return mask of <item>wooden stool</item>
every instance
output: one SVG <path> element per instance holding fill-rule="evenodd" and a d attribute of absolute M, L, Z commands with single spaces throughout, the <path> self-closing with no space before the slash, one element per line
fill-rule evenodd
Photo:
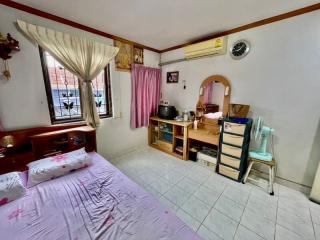
<path fill-rule="evenodd" d="M 246 183 L 246 181 L 254 163 L 263 164 L 268 166 L 269 168 L 269 184 L 268 189 L 269 187 L 269 193 L 270 195 L 274 195 L 273 185 L 274 181 L 275 173 L 275 162 L 274 158 L 272 161 L 265 161 L 253 158 L 248 158 L 249 164 L 249 166 L 247 170 L 243 180 L 242 183 Z"/>

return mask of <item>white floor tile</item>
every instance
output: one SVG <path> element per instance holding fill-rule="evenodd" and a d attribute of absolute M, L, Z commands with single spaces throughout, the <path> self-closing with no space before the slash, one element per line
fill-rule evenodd
<path fill-rule="evenodd" d="M 240 224 L 259 235 L 260 236 L 268 240 L 272 240 L 274 239 L 275 229 L 275 223 L 264 217 L 262 215 L 256 214 L 257 213 L 249 210 L 250 209 L 245 209 Z"/>
<path fill-rule="evenodd" d="M 145 173 L 139 176 L 141 180 L 150 184 L 151 183 L 157 180 L 158 178 L 157 176 L 151 173 Z"/>
<path fill-rule="evenodd" d="M 195 196 L 207 204 L 207 205 L 212 206 L 213 206 L 219 197 L 221 193 L 219 193 L 206 187 L 203 185 L 201 186 L 200 186 L 198 190 L 194 193 L 194 197 Z"/>
<path fill-rule="evenodd" d="M 320 240 L 320 225 L 316 224 L 314 224 L 314 228 L 316 240 Z"/>
<path fill-rule="evenodd" d="M 173 185 L 171 183 L 164 179 L 160 178 L 155 181 L 153 181 L 150 185 L 157 191 L 162 194 L 163 194 L 169 190 Z"/>
<path fill-rule="evenodd" d="M 226 240 L 233 239 L 236 230 L 238 225 L 238 223 L 230 218 L 221 213 L 214 209 L 212 209 L 212 210 L 207 217 L 203 223 L 203 225 L 213 232 L 221 238 Z"/>
<path fill-rule="evenodd" d="M 175 184 L 181 180 L 184 176 L 181 174 L 177 172 L 171 171 L 166 173 L 162 176 L 165 180 L 166 180 L 173 184 Z"/>
<path fill-rule="evenodd" d="M 154 196 L 154 197 L 159 198 L 161 197 L 161 193 L 160 193 L 151 186 L 147 186 L 143 188 L 146 190 Z"/>
<path fill-rule="evenodd" d="M 252 188 L 251 195 L 252 196 L 253 196 L 262 200 L 267 203 L 269 204 L 267 205 L 273 205 L 271 206 L 277 207 L 278 197 L 279 196 L 275 195 L 271 196 L 266 190 L 261 188 L 262 187 L 255 186 Z"/>
<path fill-rule="evenodd" d="M 178 211 L 179 207 L 164 197 L 162 195 L 159 199 L 160 202 L 167 207 L 173 212 L 174 212 Z"/>
<path fill-rule="evenodd" d="M 203 183 L 204 181 L 208 179 L 209 175 L 205 174 L 201 174 L 203 173 L 200 171 L 195 170 L 195 171 L 190 172 L 187 176 L 193 180 L 199 183 Z"/>
<path fill-rule="evenodd" d="M 216 234 L 211 231 L 203 225 L 201 225 L 197 233 L 198 233 L 199 237 L 200 236 L 205 240 L 222 240 L 222 238 L 221 238 Z"/>
<path fill-rule="evenodd" d="M 218 199 L 218 200 L 214 206 L 215 209 L 229 217 L 238 222 L 240 221 L 242 215 L 244 210 L 244 206 L 229 199 L 229 198 L 222 196 Z"/>
<path fill-rule="evenodd" d="M 191 161 L 181 161 L 172 156 L 151 148 L 147 148 L 128 153 L 112 160 L 112 163 L 122 171 L 131 179 L 162 202 L 169 209 L 177 215 L 178 210 L 182 221 L 198 232 L 203 239 L 243 239 L 247 240 L 256 239 L 278 239 L 276 240 L 315 239 L 320 240 L 320 205 L 310 202 L 305 194 L 281 185 L 275 184 L 275 196 L 269 196 L 267 190 L 251 183 L 241 184 L 224 177 L 216 173 L 211 169 Z M 240 225 L 236 222 L 241 218 Z"/>
<path fill-rule="evenodd" d="M 208 178 L 203 184 L 203 186 L 204 186 L 212 190 L 213 190 L 218 193 L 222 193 L 225 189 L 227 186 L 226 179 L 225 181 L 221 181 L 218 177 L 214 177 L 218 174 L 214 174 Z"/>
<path fill-rule="evenodd" d="M 235 235 L 234 240 L 263 240 L 263 238 L 241 225 L 239 225 Z"/>
<path fill-rule="evenodd" d="M 190 197 L 183 205 L 181 208 L 186 212 L 199 221 L 202 222 L 204 219 L 208 214 L 210 210 L 210 207 L 196 197 Z"/>
<path fill-rule="evenodd" d="M 274 222 L 276 221 L 277 209 L 277 202 L 270 201 L 261 199 L 256 197 L 255 195 L 251 195 L 249 198 L 246 208 L 247 209 L 253 212 L 258 215 L 262 216 Z"/>
<path fill-rule="evenodd" d="M 201 222 L 192 217 L 187 213 L 181 209 L 179 209 L 176 214 L 180 219 L 196 232 L 199 227 L 201 223 Z"/>
<path fill-rule="evenodd" d="M 177 186 L 181 188 L 185 191 L 191 194 L 193 193 L 199 188 L 200 184 L 200 183 L 193 180 L 188 177 L 184 177 L 182 180 L 177 183 Z"/>
<path fill-rule="evenodd" d="M 249 197 L 249 193 L 247 191 L 241 190 L 237 188 L 229 186 L 227 186 L 222 195 L 236 202 L 245 206 Z"/>
<path fill-rule="evenodd" d="M 279 197 L 278 203 L 278 207 L 287 212 L 297 216 L 298 217 L 302 219 L 306 222 L 310 222 L 311 224 L 311 216 L 309 206 L 309 200 L 295 200 L 282 197 Z"/>
<path fill-rule="evenodd" d="M 279 197 L 290 198 L 288 199 L 299 201 L 308 200 L 307 196 L 305 194 L 295 190 L 287 187 L 285 186 L 279 185 Z"/>
<path fill-rule="evenodd" d="M 306 239 L 293 232 L 279 225 L 276 225 L 276 231 L 275 240 L 301 240 Z"/>
<path fill-rule="evenodd" d="M 305 238 L 306 239 L 314 239 L 314 231 L 312 225 L 309 221 L 305 221 L 305 219 L 293 214 L 286 211 L 280 208 L 278 209 L 277 220 L 277 224 L 278 224 L 299 235 Z"/>
<path fill-rule="evenodd" d="M 315 224 L 316 224 L 320 225 L 320 205 L 316 206 L 311 205 L 310 210 L 312 218 L 312 222 Z"/>
<path fill-rule="evenodd" d="M 229 180 L 231 181 L 228 184 L 228 185 L 239 189 L 243 191 L 245 191 L 249 193 L 252 191 L 254 185 L 253 185 L 249 183 L 243 184 L 236 181 Z"/>
<path fill-rule="evenodd" d="M 172 202 L 180 207 L 185 203 L 190 196 L 190 194 L 180 188 L 176 186 L 173 186 L 168 192 L 164 194 L 164 197 L 171 201 Z"/>

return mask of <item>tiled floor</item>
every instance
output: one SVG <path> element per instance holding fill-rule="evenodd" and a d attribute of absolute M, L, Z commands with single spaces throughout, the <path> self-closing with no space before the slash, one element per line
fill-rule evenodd
<path fill-rule="evenodd" d="M 190 161 L 183 161 L 151 148 L 137 151 L 112 160 L 113 164 L 128 176 L 152 194 L 175 213 L 184 222 L 205 239 L 230 239 L 245 240 L 274 239 L 285 240 L 308 239 L 320 239 L 320 205 L 310 202 L 304 194 L 286 187 L 275 184 L 275 196 L 270 196 L 264 189 L 249 183 L 244 185 L 230 180 L 217 174 L 211 169 Z"/>

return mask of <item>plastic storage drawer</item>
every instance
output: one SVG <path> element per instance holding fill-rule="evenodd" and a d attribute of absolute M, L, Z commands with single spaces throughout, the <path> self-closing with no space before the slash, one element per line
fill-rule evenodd
<path fill-rule="evenodd" d="M 240 171 L 239 173 L 239 171 L 229 167 L 219 164 L 219 173 L 230 178 L 235 179 L 233 180 L 238 180 L 239 178 Z"/>
<path fill-rule="evenodd" d="M 235 158 L 221 154 L 221 158 L 220 159 L 221 163 L 223 163 L 225 165 L 231 166 L 231 167 L 239 169 L 241 161 L 240 160 L 240 159 Z"/>
<path fill-rule="evenodd" d="M 227 132 L 240 135 L 244 135 L 246 127 L 246 124 L 241 124 L 229 122 L 224 122 L 224 132 Z"/>
<path fill-rule="evenodd" d="M 227 133 L 223 133 L 223 142 L 226 143 L 241 147 L 242 147 L 244 139 L 244 137 L 236 135 L 229 134 Z"/>
<path fill-rule="evenodd" d="M 242 148 L 232 146 L 224 144 L 222 144 L 222 153 L 226 153 L 225 154 L 239 158 L 241 158 L 242 152 Z"/>

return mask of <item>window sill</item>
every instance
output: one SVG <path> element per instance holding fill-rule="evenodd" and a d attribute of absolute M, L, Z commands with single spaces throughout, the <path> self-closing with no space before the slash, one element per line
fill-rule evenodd
<path fill-rule="evenodd" d="M 83 120 L 78 120 L 80 121 L 76 121 L 62 122 L 64 121 L 58 122 L 52 122 L 51 125 L 58 126 L 69 126 L 74 125 L 76 127 L 82 126 L 86 125 L 86 122 Z"/>
<path fill-rule="evenodd" d="M 84 119 L 79 120 L 75 119 L 73 120 L 64 120 L 52 122 L 51 125 L 68 126 L 73 125 L 77 126 L 81 126 L 86 125 L 86 121 L 82 120 Z M 117 117 L 105 115 L 101 116 L 100 117 L 101 120 L 113 119 L 117 118 Z"/>

